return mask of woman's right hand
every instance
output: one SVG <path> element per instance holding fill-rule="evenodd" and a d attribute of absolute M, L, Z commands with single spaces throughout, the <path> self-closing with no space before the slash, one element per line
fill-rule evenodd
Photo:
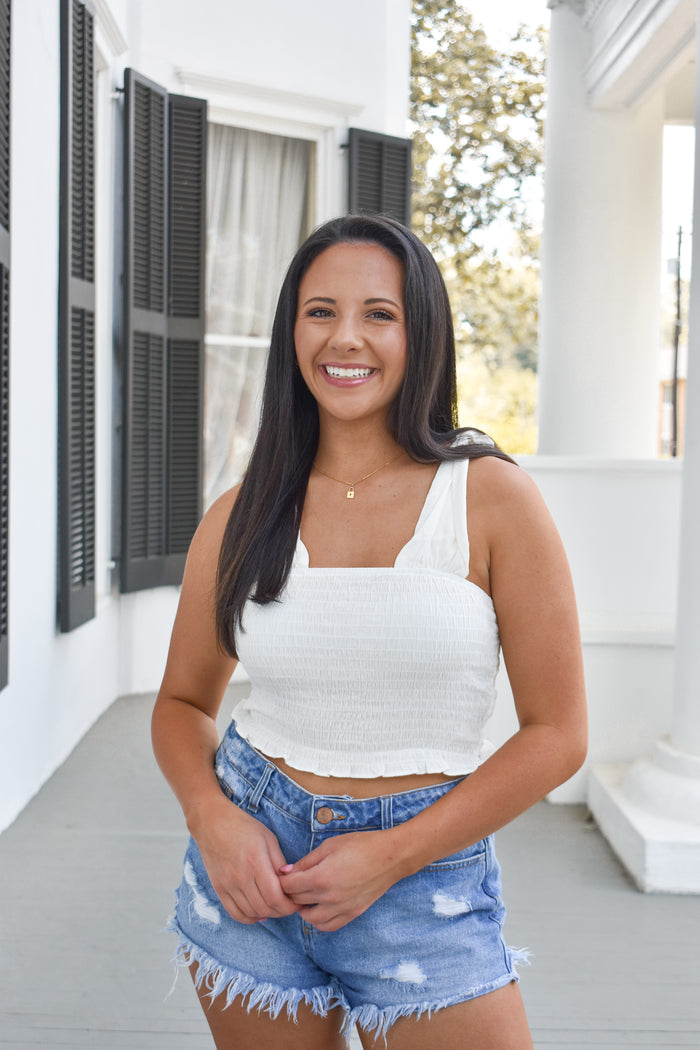
<path fill-rule="evenodd" d="M 215 618 L 215 600 L 218 560 L 224 531 L 237 491 L 231 490 L 214 503 L 201 522 L 190 547 L 165 672 L 153 714 L 153 743 L 157 761 L 181 804 L 189 830 L 199 847 L 209 878 L 226 911 L 238 922 L 251 924 L 264 919 L 292 914 L 298 909 L 282 891 L 277 872 L 286 862 L 275 836 L 256 819 L 230 802 L 222 792 L 215 774 L 215 757 L 219 743 L 215 718 L 237 662 L 218 645 Z"/>
<path fill-rule="evenodd" d="M 278 872 L 286 862 L 275 835 L 254 817 L 237 808 L 222 796 L 221 805 L 217 805 L 215 811 L 210 810 L 201 826 L 191 830 L 199 848 L 211 883 L 226 911 L 238 922 L 250 924 L 270 918 L 278 918 L 295 913 L 299 909 L 282 890 Z"/>

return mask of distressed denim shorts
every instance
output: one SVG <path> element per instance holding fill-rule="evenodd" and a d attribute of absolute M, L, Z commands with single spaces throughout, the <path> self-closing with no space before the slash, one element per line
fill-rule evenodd
<path fill-rule="evenodd" d="M 225 993 L 227 1005 L 240 995 L 249 1009 L 256 1007 L 276 1017 L 283 1008 L 293 1018 L 301 1000 L 322 1016 L 339 1004 L 345 1012 L 344 1032 L 347 1037 L 355 1023 L 381 1037 L 399 1016 L 420 1015 L 482 995 L 518 979 L 515 964 L 526 961 L 526 952 L 508 948 L 501 935 L 505 911 L 501 898 L 500 870 L 490 837 L 401 879 L 365 912 L 335 932 L 320 932 L 294 914 L 249 925 L 238 923 L 225 911 L 212 887 L 196 844 L 191 839 L 184 861 L 184 875 L 176 896 L 176 911 L 168 926 L 180 935 L 176 961 L 181 965 L 198 964 L 197 981 L 213 998 Z M 407 792 L 367 799 L 312 795 L 290 779 L 238 735 L 232 722 L 217 752 L 216 770 L 223 792 L 238 806 L 273 830 L 288 863 L 295 863 L 329 836 L 357 831 L 388 828 L 406 821 L 455 787 L 459 779 Z"/>

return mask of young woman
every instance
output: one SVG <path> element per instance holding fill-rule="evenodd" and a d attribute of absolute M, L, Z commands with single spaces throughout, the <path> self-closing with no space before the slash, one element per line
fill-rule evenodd
<path fill-rule="evenodd" d="M 566 559 L 552 522 L 532 481 L 482 433 L 456 430 L 454 342 L 447 294 L 433 257 L 412 233 L 390 219 L 353 216 L 326 223 L 301 246 L 284 281 L 274 325 L 258 439 L 243 483 L 212 506 L 192 541 L 165 674 L 152 719 L 155 755 L 182 806 L 191 836 L 172 926 L 180 935 L 179 961 L 190 966 L 218 1050 L 336 1050 L 356 1023 L 364 1046 L 404 1050 L 525 1050 L 532 1047 L 514 966 L 520 957 L 502 940 L 503 905 L 491 834 L 573 774 L 585 757 L 585 704 L 576 609 Z M 482 732 L 492 709 L 500 645 L 504 654 L 521 728 L 490 756 Z M 214 719 L 239 656 L 253 686 L 219 746 Z"/>

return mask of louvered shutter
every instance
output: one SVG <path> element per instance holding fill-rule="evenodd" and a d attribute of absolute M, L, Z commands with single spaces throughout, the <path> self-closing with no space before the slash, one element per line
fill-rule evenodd
<path fill-rule="evenodd" d="M 9 452 L 9 276 L 10 256 L 9 191 L 10 155 L 10 31 L 11 23 L 10 0 L 0 0 L 0 689 L 8 683 L 8 592 Z"/>
<path fill-rule="evenodd" d="M 203 284 L 205 213 L 206 102 L 172 95 L 131 69 L 125 71 L 125 127 L 124 334 L 121 589 L 127 592 L 180 582 L 187 550 L 201 512 L 202 408 L 202 371 L 204 325 Z"/>
<path fill-rule="evenodd" d="M 95 137 L 94 125 L 95 113 L 94 19 L 90 8 L 78 0 L 61 0 L 61 116 L 59 286 L 59 452 L 58 604 L 60 630 L 69 631 L 94 617 L 95 597 Z"/>
<path fill-rule="evenodd" d="M 410 228 L 411 220 L 411 140 L 352 128 L 349 131 L 348 210 L 351 214 L 361 212 L 389 215 Z"/>
<path fill-rule="evenodd" d="M 204 300 L 204 267 L 206 236 L 206 142 L 207 120 L 206 104 L 203 100 L 171 95 L 169 99 L 170 130 L 169 141 L 169 262 L 168 359 L 167 576 L 166 582 L 180 582 L 187 551 L 202 512 L 203 454 L 203 376 L 205 319 Z"/>

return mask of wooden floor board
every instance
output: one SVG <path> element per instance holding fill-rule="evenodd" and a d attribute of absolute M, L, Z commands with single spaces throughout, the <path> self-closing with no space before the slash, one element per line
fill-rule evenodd
<path fill-rule="evenodd" d="M 102 718 L 9 830 L 0 836 L 0 1050 L 42 1050 L 62 1046 L 78 1050 L 212 1050 L 213 1045 L 187 975 L 180 977 L 171 996 L 173 937 L 162 931 L 172 906 L 186 840 L 180 812 L 151 756 L 148 727 L 152 697 L 119 700 Z M 532 965 L 521 970 L 521 986 L 537 1050 L 642 1050 L 700 1046 L 700 982 L 695 965 L 700 938 L 700 897 L 641 894 L 635 889 L 582 807 L 541 804 L 496 836 L 508 913 L 504 934 L 511 945 L 531 948 Z"/>

